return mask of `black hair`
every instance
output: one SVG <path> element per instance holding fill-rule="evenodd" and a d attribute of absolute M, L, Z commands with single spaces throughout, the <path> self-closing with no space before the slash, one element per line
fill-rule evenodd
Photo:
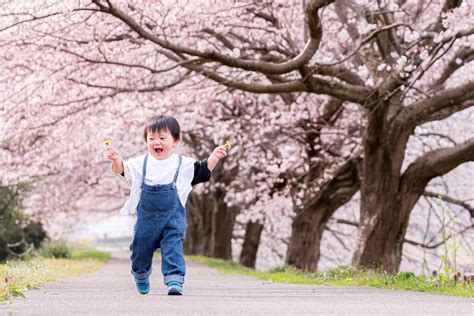
<path fill-rule="evenodd" d="M 180 126 L 177 120 L 173 117 L 169 115 L 157 115 L 159 116 L 154 116 L 148 119 L 145 126 L 144 131 L 144 138 L 146 143 L 148 133 L 152 133 L 159 132 L 163 130 L 168 130 L 171 134 L 175 141 L 180 140 Z"/>

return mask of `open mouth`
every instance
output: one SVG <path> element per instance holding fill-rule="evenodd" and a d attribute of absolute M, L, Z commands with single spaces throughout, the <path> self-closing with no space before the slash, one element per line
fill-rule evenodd
<path fill-rule="evenodd" d="M 161 154 L 163 151 L 163 149 L 161 148 L 154 148 L 154 149 L 157 154 Z"/>

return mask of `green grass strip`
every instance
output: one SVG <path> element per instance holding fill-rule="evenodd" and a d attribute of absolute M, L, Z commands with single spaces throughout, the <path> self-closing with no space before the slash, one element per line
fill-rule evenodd
<path fill-rule="evenodd" d="M 430 292 L 462 297 L 474 297 L 474 289 L 472 281 L 466 282 L 461 279 L 456 281 L 438 276 L 429 278 L 422 276 L 416 276 L 410 272 L 403 272 L 393 275 L 389 275 L 383 272 L 370 270 L 359 269 L 350 266 L 331 269 L 321 272 L 304 272 L 293 267 L 286 266 L 267 272 L 263 272 L 250 269 L 234 262 L 211 258 L 198 256 L 187 256 L 188 259 L 205 264 L 226 274 L 237 274 L 251 276 L 266 280 L 295 284 L 309 284 L 322 285 L 345 286 L 368 286 L 387 289 L 404 290 L 411 290 L 421 292 Z"/>
<path fill-rule="evenodd" d="M 110 254 L 96 250 L 86 249 L 77 249 L 71 251 L 71 259 L 66 259 L 35 257 L 24 261 L 18 260 L 9 261 L 4 264 L 0 264 L 0 301 L 7 301 L 11 303 L 15 296 L 25 297 L 23 291 L 29 289 L 36 289 L 45 283 L 63 278 L 97 270 L 110 258 Z"/>

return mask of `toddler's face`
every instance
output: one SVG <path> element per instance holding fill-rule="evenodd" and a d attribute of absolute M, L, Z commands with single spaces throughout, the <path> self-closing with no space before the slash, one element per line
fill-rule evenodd
<path fill-rule="evenodd" d="M 173 148 L 179 143 L 179 140 L 175 140 L 172 135 L 168 130 L 162 130 L 157 132 L 148 132 L 147 139 L 147 145 L 148 153 L 158 160 L 162 160 L 168 158 L 172 153 Z"/>

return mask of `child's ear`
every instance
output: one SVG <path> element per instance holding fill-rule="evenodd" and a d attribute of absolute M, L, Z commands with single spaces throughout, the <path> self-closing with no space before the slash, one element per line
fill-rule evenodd
<path fill-rule="evenodd" d="M 180 139 L 176 139 L 178 140 L 175 140 L 175 142 L 174 146 L 178 146 L 176 145 L 180 144 L 181 140 Z"/>

